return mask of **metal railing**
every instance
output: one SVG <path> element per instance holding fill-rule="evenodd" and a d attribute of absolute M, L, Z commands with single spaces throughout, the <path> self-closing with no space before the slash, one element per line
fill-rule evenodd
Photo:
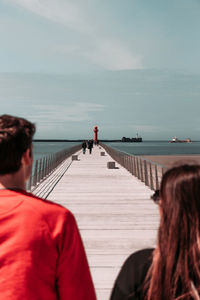
<path fill-rule="evenodd" d="M 73 154 L 81 149 L 81 144 L 74 146 L 55 153 L 53 153 L 40 159 L 36 160 L 33 166 L 32 174 L 29 179 L 27 183 L 27 190 L 32 192 L 39 184 L 43 182 L 46 178 L 52 174 L 55 170 L 64 160 L 68 158 Z"/>
<path fill-rule="evenodd" d="M 167 167 L 163 165 L 156 163 L 146 159 L 141 156 L 137 156 L 122 152 L 115 149 L 102 143 L 101 144 L 101 145 L 112 158 L 122 166 L 128 170 L 131 174 L 135 176 L 143 182 L 153 190 L 155 190 L 159 189 L 159 188 L 163 173 L 167 170 Z"/>

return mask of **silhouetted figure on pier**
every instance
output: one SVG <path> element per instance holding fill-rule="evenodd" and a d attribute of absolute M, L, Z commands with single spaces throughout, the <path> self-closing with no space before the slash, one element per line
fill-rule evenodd
<path fill-rule="evenodd" d="M 157 243 L 155 249 L 144 249 L 134 253 L 125 262 L 116 280 L 111 296 L 110 300 L 144 300 L 172 300 L 181 299 L 185 300 L 200 299 L 200 225 L 200 165 L 195 165 L 185 164 L 168 170 L 163 176 L 159 193 L 156 191 L 152 198 L 158 205 L 160 213 L 160 225 L 158 230 Z"/>
<path fill-rule="evenodd" d="M 88 143 L 88 147 L 90 155 L 92 153 L 93 145 L 93 140 L 89 140 Z"/>
<path fill-rule="evenodd" d="M 35 132 L 35 125 L 24 119 L 2 114 L 0 117 L 0 300 L 37 300 L 41 299 L 64 300 L 68 299 L 73 300 L 96 300 L 94 289 L 82 241 L 79 232 L 74 216 L 70 211 L 58 204 L 45 200 L 39 198 L 30 193 L 26 192 L 25 185 L 31 173 L 33 160 L 32 143 L 32 139 Z"/>
<path fill-rule="evenodd" d="M 98 146 L 99 144 L 99 140 L 95 140 L 94 143 L 95 146 Z"/>
<path fill-rule="evenodd" d="M 82 146 L 83 154 L 85 154 L 87 146 L 87 145 L 86 141 L 83 141 Z"/>

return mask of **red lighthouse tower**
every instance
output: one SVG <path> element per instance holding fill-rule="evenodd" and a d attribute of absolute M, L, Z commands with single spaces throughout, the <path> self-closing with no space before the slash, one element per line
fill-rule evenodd
<path fill-rule="evenodd" d="M 98 131 L 98 126 L 95 126 L 94 129 L 94 141 L 97 142 L 98 140 L 98 133 L 99 129 Z"/>

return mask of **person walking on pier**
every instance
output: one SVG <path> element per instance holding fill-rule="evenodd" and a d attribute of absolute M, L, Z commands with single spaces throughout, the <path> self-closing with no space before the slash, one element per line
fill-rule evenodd
<path fill-rule="evenodd" d="M 90 155 L 92 153 L 93 145 L 93 140 L 89 140 L 88 143 L 88 147 Z"/>
<path fill-rule="evenodd" d="M 195 165 L 186 164 L 174 167 L 166 172 L 162 178 L 161 187 L 158 196 L 158 192 L 152 197 L 159 206 L 160 214 L 160 224 L 158 232 L 157 244 L 155 249 L 143 249 L 131 255 L 124 264 L 117 278 L 111 295 L 110 300 L 143 300 L 141 299 L 150 300 L 196 300 L 200 299 L 200 165 Z"/>
<path fill-rule="evenodd" d="M 86 141 L 83 141 L 82 146 L 83 154 L 85 154 L 87 146 L 87 145 Z"/>
<path fill-rule="evenodd" d="M 65 208 L 53 202 L 41 199 L 25 191 L 26 182 L 30 175 L 33 161 L 32 138 L 35 132 L 35 125 L 25 119 L 3 114 L 0 118 L 0 300 L 37 300 L 41 299 L 56 300 L 96 300 L 95 292 L 90 273 L 85 252 L 77 225 L 73 214 Z"/>

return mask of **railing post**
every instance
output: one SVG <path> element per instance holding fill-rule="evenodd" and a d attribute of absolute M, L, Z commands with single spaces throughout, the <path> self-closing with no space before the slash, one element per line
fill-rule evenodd
<path fill-rule="evenodd" d="M 45 157 L 43 157 L 42 160 L 42 166 L 41 175 L 41 179 L 45 178 L 44 177 L 45 169 Z"/>
<path fill-rule="evenodd" d="M 130 156 L 128 154 L 127 159 L 127 169 L 130 173 Z"/>
<path fill-rule="evenodd" d="M 145 180 L 145 185 L 149 186 L 148 177 L 147 164 L 146 160 L 144 160 L 144 166 Z"/>
<path fill-rule="evenodd" d="M 137 156 L 137 163 L 138 175 L 138 179 L 141 179 L 140 173 L 139 162 L 139 158 Z"/>
<path fill-rule="evenodd" d="M 38 182 L 40 182 L 42 177 L 42 164 L 43 162 L 42 157 L 39 162 L 40 162 L 39 167 L 39 175 L 38 180 L 39 178 Z"/>
<path fill-rule="evenodd" d="M 126 164 L 127 159 L 127 155 L 125 155 L 124 157 L 123 155 L 124 161 L 124 165 L 123 165 L 126 169 L 127 167 L 127 162 Z"/>
<path fill-rule="evenodd" d="M 123 159 L 123 167 L 125 167 L 125 161 L 126 157 L 124 155 L 122 159 Z"/>
<path fill-rule="evenodd" d="M 156 186 L 156 190 L 160 189 L 159 188 L 158 174 L 157 165 L 155 165 L 155 178 Z"/>
<path fill-rule="evenodd" d="M 35 165 L 33 177 L 33 186 L 36 186 L 37 182 L 37 172 L 38 164 L 38 160 L 36 160 L 35 163 Z"/>
<path fill-rule="evenodd" d="M 45 159 L 45 164 L 44 177 L 46 177 L 48 168 L 48 161 L 46 156 Z"/>
<path fill-rule="evenodd" d="M 131 170 L 130 165 L 131 167 L 130 160 L 130 155 L 128 155 L 128 157 L 127 161 L 128 165 L 127 168 L 130 173 L 131 173 Z"/>
<path fill-rule="evenodd" d="M 50 174 L 49 173 L 49 167 L 50 157 L 47 157 L 47 164 L 46 175 Z"/>
<path fill-rule="evenodd" d="M 135 157 L 135 175 L 138 179 L 138 172 L 137 161 L 137 157 Z"/>
<path fill-rule="evenodd" d="M 143 163 L 142 159 L 140 159 L 140 163 L 141 175 L 141 181 L 144 182 L 144 178 L 143 169 Z"/>
<path fill-rule="evenodd" d="M 136 175 L 136 159 L 134 155 L 133 160 L 133 164 L 134 168 L 133 175 L 137 176 Z"/>
<path fill-rule="evenodd" d="M 131 166 L 131 174 L 133 175 L 134 174 L 134 170 L 133 161 L 134 157 L 132 156 L 130 156 Z"/>
<path fill-rule="evenodd" d="M 138 165 L 138 158 L 136 156 L 135 160 L 136 168 L 136 177 L 139 178 L 139 174 Z"/>
<path fill-rule="evenodd" d="M 152 171 L 152 167 L 151 163 L 149 164 L 150 168 L 150 187 L 153 191 L 153 180 Z"/>

